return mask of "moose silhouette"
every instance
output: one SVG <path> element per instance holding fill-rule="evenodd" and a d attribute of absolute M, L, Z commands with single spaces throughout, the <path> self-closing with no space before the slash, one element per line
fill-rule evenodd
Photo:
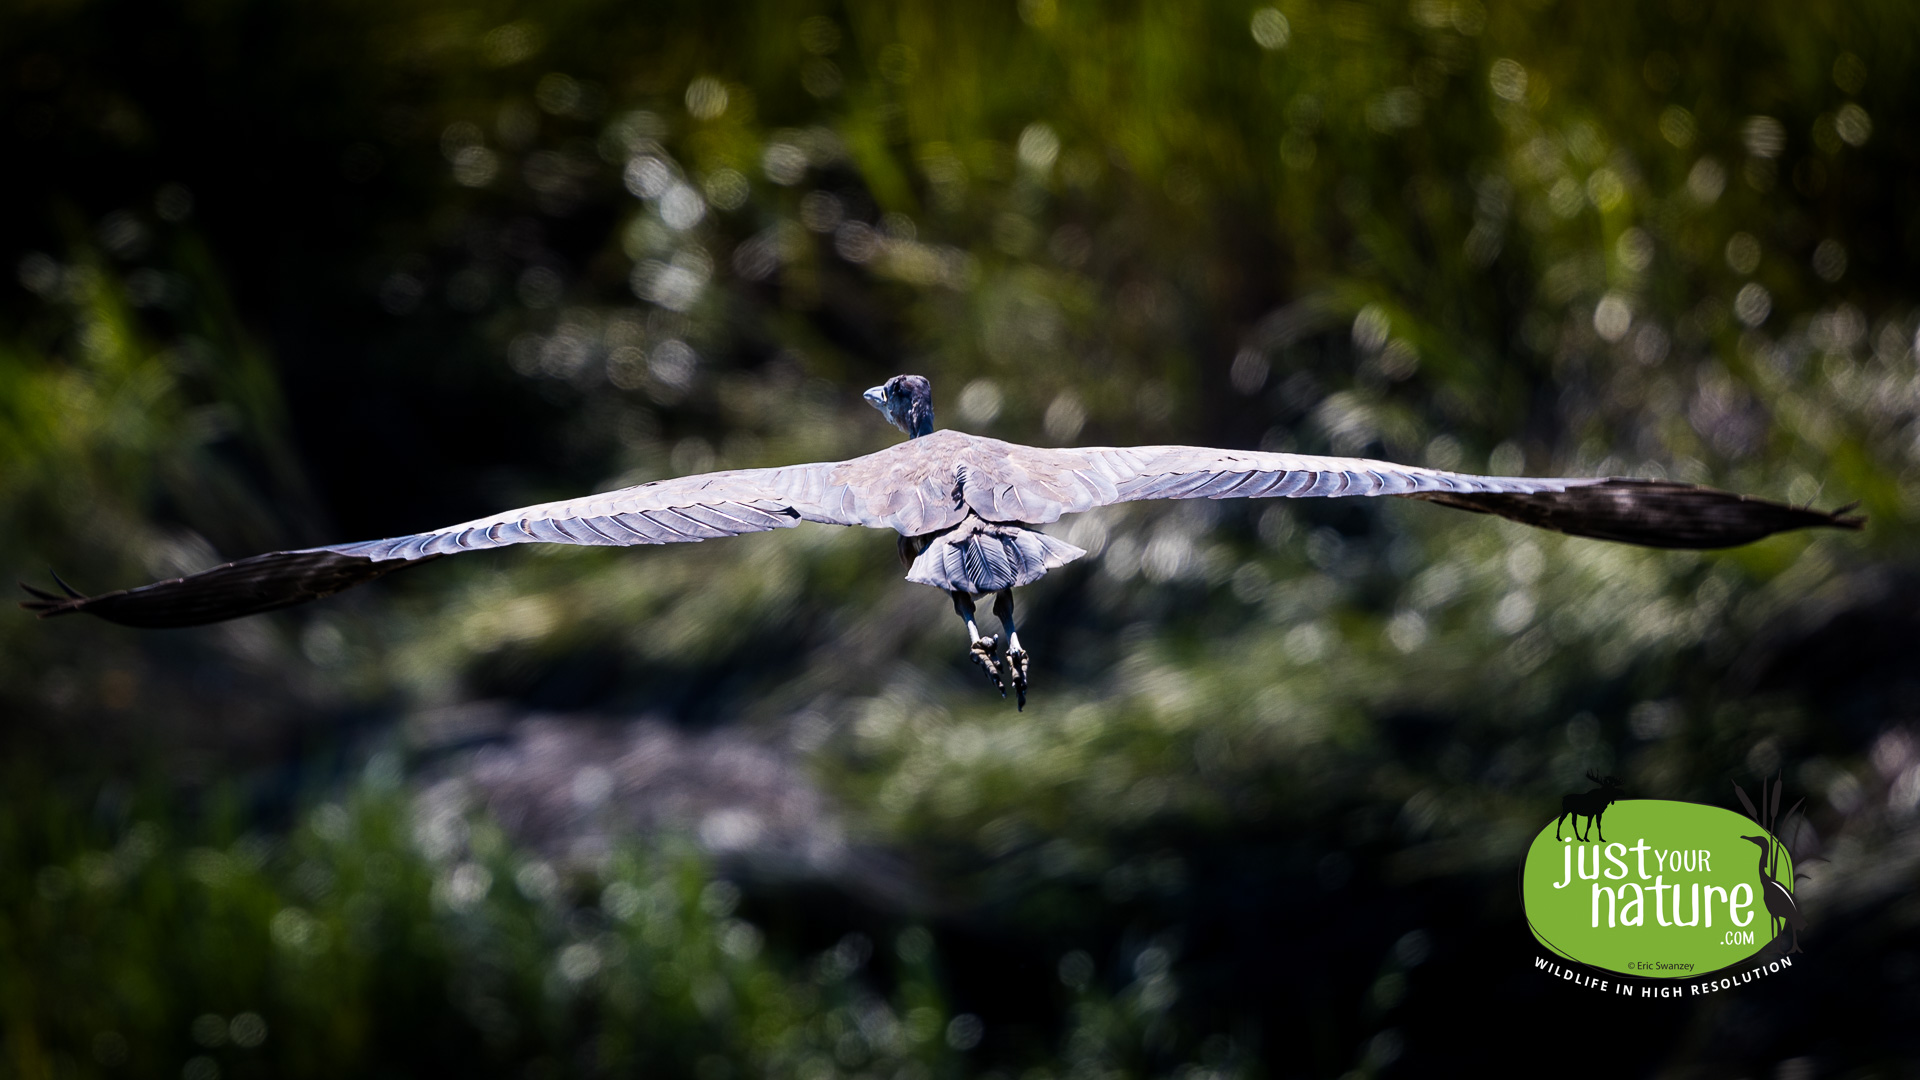
<path fill-rule="evenodd" d="M 1607 807 L 1625 794 L 1618 779 L 1612 776 L 1600 777 L 1590 769 L 1585 776 L 1600 787 L 1584 793 L 1568 794 L 1563 797 L 1563 812 L 1556 820 L 1556 840 L 1561 839 L 1560 833 L 1561 823 L 1572 817 L 1577 840 L 1585 842 L 1590 838 L 1579 833 L 1580 818 L 1587 818 L 1589 835 L 1597 831 L 1599 842 L 1605 843 L 1601 820 Z"/>

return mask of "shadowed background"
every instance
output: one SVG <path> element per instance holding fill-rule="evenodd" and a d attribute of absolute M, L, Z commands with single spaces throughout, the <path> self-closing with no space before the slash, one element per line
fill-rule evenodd
<path fill-rule="evenodd" d="M 83 619 L 0 618 L 0 1071 L 24 1077 L 398 1074 L 999 1077 L 1417 1075 L 1584 1017 L 1621 1035 L 1570 1068 L 1701 1076 L 1897 1071 L 1915 1058 L 1919 675 L 1920 415 L 1915 12 L 1908 4 L 1684 3 L 879 4 L 150 4 L 69 0 L 0 12 L 0 116 L 12 159 L 0 243 L 0 570 L 41 584 L 52 566 L 83 590 L 115 589 L 265 550 L 410 533 L 518 505 L 689 472 L 849 457 L 896 441 L 858 392 L 900 371 L 932 377 L 940 424 L 1040 445 L 1181 443 L 1371 456 L 1472 472 L 1659 476 L 1825 507 L 1860 500 L 1866 533 L 1790 534 L 1722 554 L 1633 550 L 1395 500 L 1116 506 L 1053 528 L 1093 554 L 1021 594 L 1035 703 L 1018 715 L 967 664 L 948 601 L 900 580 L 891 536 L 817 526 L 677 549 L 517 549 L 442 561 L 303 610 L 150 635 Z M 1826 859 L 1802 887 L 1804 962 L 1750 991 L 1652 1008 L 1554 986 L 1535 974 L 1515 878 L 1525 844 L 1590 770 L 1619 776 L 1630 795 L 1733 804 L 1731 786 L 1781 771 Z"/>

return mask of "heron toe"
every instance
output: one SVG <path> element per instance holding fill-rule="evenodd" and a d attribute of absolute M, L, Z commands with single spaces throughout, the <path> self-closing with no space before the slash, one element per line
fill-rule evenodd
<path fill-rule="evenodd" d="M 1004 698 L 1006 687 L 998 668 L 998 664 L 994 654 L 994 648 L 997 642 L 997 636 L 987 636 L 974 641 L 969 650 L 971 659 L 986 672 L 987 676 Z"/>
<path fill-rule="evenodd" d="M 1016 691 L 1018 709 L 1023 710 L 1027 695 L 1028 685 L 1028 655 L 1022 648 L 1010 648 L 1006 654 L 1007 667 Z"/>

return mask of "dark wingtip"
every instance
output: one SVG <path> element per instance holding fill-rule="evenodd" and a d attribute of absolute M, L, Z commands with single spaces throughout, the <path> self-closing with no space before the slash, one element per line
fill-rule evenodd
<path fill-rule="evenodd" d="M 1861 505 L 1858 500 L 1829 511 L 1810 511 L 1826 515 L 1831 526 L 1857 531 L 1862 530 L 1868 520 L 1865 515 L 1850 513 Z"/>
<path fill-rule="evenodd" d="M 22 608 L 35 613 L 38 618 L 45 618 L 70 613 L 76 609 L 73 599 L 85 599 L 58 579 L 57 574 L 54 579 L 66 589 L 72 598 L 61 596 L 33 586 L 23 581 L 17 584 L 34 599 L 19 601 Z"/>
<path fill-rule="evenodd" d="M 145 586 L 88 596 L 79 593 L 55 575 L 55 579 L 69 595 L 65 598 L 21 583 L 33 598 L 21 604 L 43 618 L 81 612 L 125 626 L 140 628 L 170 628 L 199 626 L 307 602 L 441 556 L 376 561 L 370 557 L 322 548 L 268 553 Z"/>
<path fill-rule="evenodd" d="M 1853 505 L 1826 512 L 1690 484 L 1659 480 L 1614 477 L 1595 480 L 1569 481 L 1565 490 L 1521 494 L 1497 492 L 1419 492 L 1407 496 L 1471 511 L 1492 514 L 1525 524 L 1573 535 L 1653 547 L 1688 549 L 1718 549 L 1743 545 L 1777 533 L 1804 528 L 1832 527 L 1858 531 L 1865 526 L 1866 517 L 1849 513 Z"/>

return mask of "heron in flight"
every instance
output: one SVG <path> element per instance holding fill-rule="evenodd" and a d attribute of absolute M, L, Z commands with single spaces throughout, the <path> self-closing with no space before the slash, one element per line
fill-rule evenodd
<path fill-rule="evenodd" d="M 1004 694 L 1010 683 L 1024 708 L 1030 659 L 1017 634 L 1012 591 L 1087 553 L 1037 528 L 1068 515 L 1115 503 L 1147 499 L 1402 496 L 1502 517 L 1563 533 L 1656 547 L 1713 548 L 1743 544 L 1781 531 L 1820 526 L 1859 529 L 1863 520 L 1842 510 L 1823 512 L 1681 483 L 1642 479 L 1489 477 L 1406 466 L 1376 460 L 1174 446 L 1039 448 L 934 427 L 931 384 L 921 375 L 898 375 L 863 395 L 908 440 L 854 460 L 697 474 L 515 510 L 431 531 L 387 539 L 268 553 L 137 588 L 85 597 L 59 581 L 65 597 L 23 585 L 35 597 L 22 605 L 44 617 L 82 612 L 133 627 L 182 627 L 216 622 L 310 601 L 444 555 L 532 542 L 614 546 L 691 542 L 795 526 L 803 521 L 894 529 L 907 579 L 948 592 L 969 636 L 969 655 Z M 975 622 L 976 600 L 990 596 L 1006 639 L 981 634 Z"/>

